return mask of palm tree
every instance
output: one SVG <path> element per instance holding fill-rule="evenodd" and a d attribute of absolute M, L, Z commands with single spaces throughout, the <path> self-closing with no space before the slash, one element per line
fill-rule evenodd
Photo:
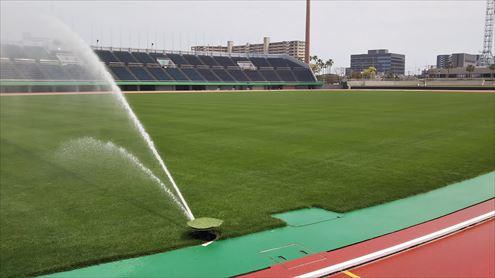
<path fill-rule="evenodd" d="M 310 57 L 310 65 L 313 71 L 316 75 L 319 75 L 324 67 L 325 64 L 322 59 L 315 55 Z"/>
<path fill-rule="evenodd" d="M 370 72 L 370 76 L 373 80 L 376 75 L 377 69 L 373 66 L 372 66 L 368 68 L 368 71 Z"/>
<path fill-rule="evenodd" d="M 330 70 L 334 62 L 331 58 L 324 62 L 322 59 L 315 55 L 310 57 L 310 65 L 314 73 L 318 75 L 321 74 L 326 74 L 330 73 Z"/>
<path fill-rule="evenodd" d="M 467 78 L 471 78 L 472 72 L 474 72 L 475 68 L 475 66 L 473 65 L 469 65 L 466 67 L 466 71 L 469 72 L 469 77 Z"/>
<path fill-rule="evenodd" d="M 450 69 L 453 68 L 453 65 L 451 61 L 448 61 L 446 65 L 447 71 L 447 78 L 450 78 Z"/>
<path fill-rule="evenodd" d="M 375 67 L 371 66 L 367 69 L 362 72 L 363 76 L 368 77 L 371 79 L 373 79 L 375 75 L 377 70 L 376 69 Z"/>
<path fill-rule="evenodd" d="M 327 69 L 327 73 L 330 73 L 331 71 L 331 67 L 332 67 L 334 63 L 333 59 L 328 59 L 324 64 L 325 69 Z"/>
<path fill-rule="evenodd" d="M 489 69 L 490 69 L 492 73 L 491 77 L 493 78 L 491 78 L 493 81 L 494 77 L 495 69 L 495 64 L 491 64 L 489 67 Z"/>

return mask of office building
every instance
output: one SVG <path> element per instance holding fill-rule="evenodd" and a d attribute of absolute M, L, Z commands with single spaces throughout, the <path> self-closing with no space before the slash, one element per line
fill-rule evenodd
<path fill-rule="evenodd" d="M 351 68 L 352 72 L 361 72 L 371 67 L 375 67 L 378 73 L 400 75 L 404 75 L 405 71 L 405 55 L 401 54 L 391 53 L 386 49 L 380 49 L 376 50 L 368 50 L 368 54 L 357 54 L 351 55 Z"/>
<path fill-rule="evenodd" d="M 476 66 L 477 63 L 480 57 L 480 55 L 471 54 L 465 53 L 455 53 L 451 54 L 437 55 L 437 68 L 441 69 L 452 68 L 464 68 L 468 66 L 468 65 L 472 65 Z"/>

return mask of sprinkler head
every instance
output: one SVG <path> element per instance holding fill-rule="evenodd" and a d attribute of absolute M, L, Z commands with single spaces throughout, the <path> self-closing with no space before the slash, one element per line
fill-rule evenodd
<path fill-rule="evenodd" d="M 207 217 L 201 217 L 188 221 L 187 224 L 188 226 L 196 230 L 201 231 L 205 231 L 220 227 L 224 221 L 219 219 Z"/>

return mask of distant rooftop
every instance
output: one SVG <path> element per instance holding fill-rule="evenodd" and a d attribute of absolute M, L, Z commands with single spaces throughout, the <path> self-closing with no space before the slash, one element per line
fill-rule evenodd
<path fill-rule="evenodd" d="M 368 54 L 385 54 L 389 53 L 389 50 L 387 49 L 377 49 L 375 50 L 368 50 Z"/>

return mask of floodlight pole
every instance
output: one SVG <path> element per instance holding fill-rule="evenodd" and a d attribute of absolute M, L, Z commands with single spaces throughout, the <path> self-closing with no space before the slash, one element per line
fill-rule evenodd
<path fill-rule="evenodd" d="M 306 20 L 305 39 L 305 63 L 308 64 L 309 64 L 310 60 L 310 0 L 306 0 Z"/>

